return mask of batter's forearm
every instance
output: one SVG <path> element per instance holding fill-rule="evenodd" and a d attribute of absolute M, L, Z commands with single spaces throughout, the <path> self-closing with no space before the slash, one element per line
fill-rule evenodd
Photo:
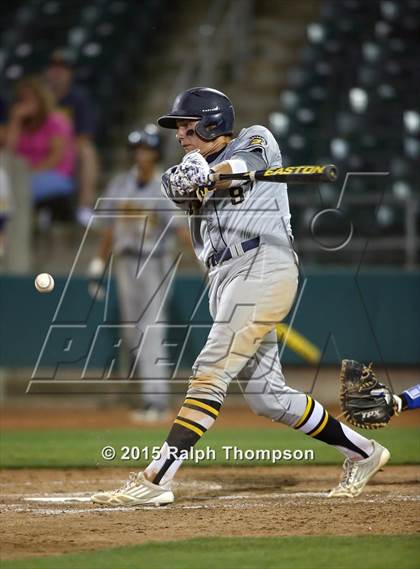
<path fill-rule="evenodd" d="M 239 172 L 243 172 L 247 171 L 247 165 L 245 160 L 239 159 L 232 159 L 220 163 L 210 169 L 217 174 L 230 174 Z M 215 189 L 226 189 L 232 186 L 232 180 L 225 180 L 216 182 Z M 238 182 L 235 183 L 238 185 Z"/>
<path fill-rule="evenodd" d="M 177 230 L 177 236 L 181 246 L 188 248 L 192 245 L 190 232 L 189 231 L 186 227 L 179 227 Z"/>
<path fill-rule="evenodd" d="M 226 161 L 219 164 L 210 169 L 215 173 L 220 174 L 231 174 L 233 170 L 229 161 Z M 231 181 L 218 181 L 217 183 L 216 181 L 215 189 L 226 189 L 230 187 L 231 183 Z"/>
<path fill-rule="evenodd" d="M 113 236 L 113 227 L 108 227 L 104 229 L 101 241 L 100 241 L 98 253 L 98 257 L 105 262 L 107 261 L 112 248 Z"/>

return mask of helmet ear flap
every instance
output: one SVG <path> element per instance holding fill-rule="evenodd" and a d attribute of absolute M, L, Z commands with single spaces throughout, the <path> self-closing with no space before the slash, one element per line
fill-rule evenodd
<path fill-rule="evenodd" d="M 218 113 L 206 116 L 205 116 L 196 124 L 195 129 L 196 133 L 202 140 L 206 141 L 210 141 L 220 136 L 220 128 L 218 127 L 223 127 L 224 123 L 223 113 Z"/>

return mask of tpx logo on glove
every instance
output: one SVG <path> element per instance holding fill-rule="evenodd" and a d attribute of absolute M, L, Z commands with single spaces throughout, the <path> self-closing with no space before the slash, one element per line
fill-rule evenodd
<path fill-rule="evenodd" d="M 362 414 L 365 419 L 374 418 L 380 418 L 381 416 L 381 412 L 377 410 L 371 410 L 369 411 L 363 412 Z"/>

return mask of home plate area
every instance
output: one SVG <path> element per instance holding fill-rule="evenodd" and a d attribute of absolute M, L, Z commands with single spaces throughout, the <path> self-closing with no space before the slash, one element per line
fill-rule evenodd
<path fill-rule="evenodd" d="M 183 539 L 211 534 L 215 536 L 332 535 L 389 534 L 413 533 L 420 530 L 420 469 L 415 466 L 396 466 L 379 473 L 360 497 L 352 499 L 339 498 L 328 499 L 325 494 L 337 481 L 340 475 L 340 468 L 336 466 L 264 467 L 186 468 L 181 471 L 174 487 L 176 502 L 168 506 L 111 507 L 92 504 L 89 499 L 91 493 L 99 489 L 112 489 L 121 485 L 128 476 L 128 469 L 40 470 L 4 470 L 0 472 L 2 541 L 3 555 L 9 557 L 85 550 L 95 548 L 141 543 L 150 540 Z M 63 545 L 62 535 L 68 536 Z M 111 545 L 108 536 L 113 536 Z"/>

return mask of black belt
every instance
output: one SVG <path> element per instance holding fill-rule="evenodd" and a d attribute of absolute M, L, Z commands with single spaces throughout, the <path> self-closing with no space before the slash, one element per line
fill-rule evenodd
<path fill-rule="evenodd" d="M 217 265 L 221 262 L 223 262 L 242 255 L 243 254 L 248 251 L 258 247 L 260 243 L 260 237 L 256 237 L 251 239 L 244 241 L 240 243 L 224 249 L 213 254 L 207 259 L 206 264 L 208 267 Z"/>

